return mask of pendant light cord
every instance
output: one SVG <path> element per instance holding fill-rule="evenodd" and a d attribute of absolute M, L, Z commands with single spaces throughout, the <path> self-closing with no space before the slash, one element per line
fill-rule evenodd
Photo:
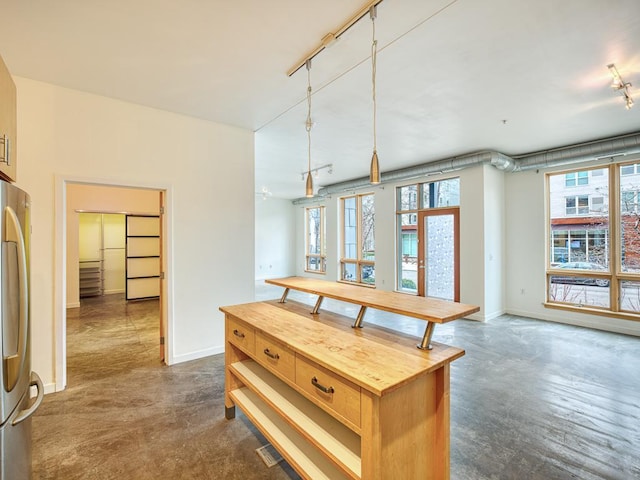
<path fill-rule="evenodd" d="M 371 13 L 372 27 L 373 37 L 371 51 L 372 69 L 372 89 L 373 111 L 373 149 L 375 153 L 377 149 L 376 142 L 376 112 L 377 108 L 376 101 L 376 78 L 377 56 L 377 42 L 375 32 L 375 22 L 376 14 L 375 7 L 372 7 Z"/>
<path fill-rule="evenodd" d="M 310 169 L 311 161 L 311 130 L 312 126 L 311 113 L 311 94 L 312 90 L 310 76 L 311 60 L 307 60 L 306 65 L 308 76 L 307 97 L 308 111 L 307 113 L 306 128 L 308 139 L 308 175 L 312 174 L 311 173 L 311 167 Z"/>

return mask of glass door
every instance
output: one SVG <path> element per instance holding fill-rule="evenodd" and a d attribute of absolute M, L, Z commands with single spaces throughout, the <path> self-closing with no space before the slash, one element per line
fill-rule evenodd
<path fill-rule="evenodd" d="M 452 301 L 459 301 L 459 208 L 448 208 L 423 211 L 419 212 L 418 217 L 418 246 L 418 295 L 439 298 Z"/>

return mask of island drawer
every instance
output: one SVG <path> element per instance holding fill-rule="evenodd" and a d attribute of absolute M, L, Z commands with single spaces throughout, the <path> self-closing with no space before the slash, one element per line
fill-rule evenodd
<path fill-rule="evenodd" d="M 349 421 L 355 426 L 360 427 L 360 387 L 319 365 L 297 354 L 295 366 L 295 383 L 320 405 L 323 405 Z"/>
<path fill-rule="evenodd" d="M 227 323 L 227 339 L 230 343 L 234 344 L 250 354 L 254 354 L 255 350 L 255 330 L 241 322 L 236 321 L 233 317 L 227 315 L 226 319 Z"/>
<path fill-rule="evenodd" d="M 260 332 L 256 332 L 255 347 L 255 357 L 258 362 L 270 370 L 283 376 L 292 382 L 295 382 L 295 356 L 294 352 L 281 343 L 265 335 Z"/>

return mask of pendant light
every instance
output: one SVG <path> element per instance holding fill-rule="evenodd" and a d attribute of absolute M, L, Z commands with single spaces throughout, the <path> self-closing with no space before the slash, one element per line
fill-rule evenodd
<path fill-rule="evenodd" d="M 375 185 L 381 183 L 381 178 L 377 153 L 376 136 L 376 81 L 377 47 L 377 42 L 375 34 L 375 22 L 377 10 L 377 7 L 374 5 L 370 7 L 370 15 L 372 22 L 372 28 L 373 36 L 371 52 L 372 66 L 372 89 L 373 111 L 373 152 L 370 169 L 370 183 Z"/>
<path fill-rule="evenodd" d="M 308 143 L 308 168 L 306 184 L 306 197 L 310 198 L 314 196 L 313 187 L 313 182 L 311 170 L 311 130 L 312 126 L 311 113 L 311 95 L 312 89 L 310 79 L 311 60 L 309 58 L 306 62 L 306 67 L 308 75 L 307 96 L 307 104 L 308 106 L 306 123 L 305 125 L 307 133 Z"/>

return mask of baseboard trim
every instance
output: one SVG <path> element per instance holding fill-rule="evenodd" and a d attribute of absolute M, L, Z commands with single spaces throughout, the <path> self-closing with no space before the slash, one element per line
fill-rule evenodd
<path fill-rule="evenodd" d="M 206 357 L 219 354 L 224 353 L 224 346 L 217 346 L 210 348 L 188 353 L 174 356 L 167 362 L 169 366 L 170 365 L 181 363 Z"/>
<path fill-rule="evenodd" d="M 562 318 L 551 315 L 547 315 L 523 310 L 513 309 L 509 309 L 505 312 L 508 314 L 525 317 L 533 319 L 592 329 L 634 336 L 640 336 L 640 329 L 636 326 L 637 322 L 630 321 L 632 326 L 628 327 L 621 322 L 627 322 L 627 320 L 621 320 L 619 324 L 616 320 L 606 317 L 597 316 L 594 319 L 586 318 L 586 313 L 584 318 L 575 316 L 567 318 L 563 317 Z"/>
<path fill-rule="evenodd" d="M 54 383 L 48 383 L 43 385 L 44 394 L 47 395 L 47 394 L 56 393 L 56 384 Z M 30 398 L 35 398 L 37 395 L 37 389 L 34 385 L 33 387 L 30 387 L 30 392 L 29 390 Z"/>
<path fill-rule="evenodd" d="M 488 321 L 499 317 L 505 314 L 506 312 L 503 310 L 501 310 L 485 316 L 484 317 L 484 321 Z"/>
<path fill-rule="evenodd" d="M 68 303 L 66 306 L 67 309 L 72 308 L 79 308 L 80 306 L 80 302 L 76 302 L 72 303 Z"/>

